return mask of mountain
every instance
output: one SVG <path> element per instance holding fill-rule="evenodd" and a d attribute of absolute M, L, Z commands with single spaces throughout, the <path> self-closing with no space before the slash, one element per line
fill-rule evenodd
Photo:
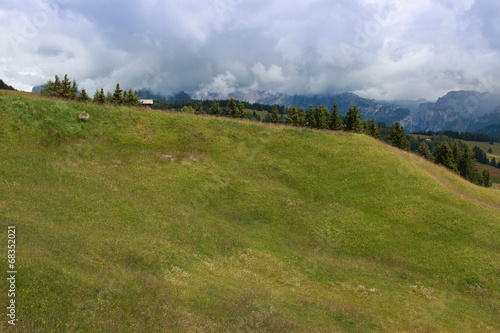
<path fill-rule="evenodd" d="M 484 127 L 498 122 L 498 112 L 494 110 L 500 105 L 500 95 L 488 93 L 481 93 L 474 91 L 453 91 L 440 98 L 434 103 L 423 103 L 419 105 L 418 109 L 414 111 L 412 115 L 414 128 L 417 131 L 424 131 L 428 130 L 435 131 L 445 130 L 462 131 L 469 131 L 473 132 Z"/>
<path fill-rule="evenodd" d="M 16 89 L 9 85 L 8 85 L 2 80 L 0 78 L 0 89 L 5 90 L 14 90 Z"/>
<path fill-rule="evenodd" d="M 228 95 L 235 97 L 235 99 L 252 103 L 258 103 L 271 105 L 276 104 L 280 105 L 301 107 L 305 109 L 310 105 L 318 106 L 319 105 L 324 105 L 331 109 L 335 101 L 338 105 L 340 114 L 345 115 L 351 106 L 357 105 L 363 118 L 370 119 L 374 118 L 378 121 L 382 121 L 390 125 L 396 121 L 409 130 L 411 130 L 412 126 L 411 112 L 409 109 L 397 106 L 384 102 L 378 102 L 374 100 L 364 98 L 352 93 L 346 93 L 330 95 L 316 95 L 312 96 L 298 95 L 293 96 L 280 93 L 275 94 L 267 92 L 247 91 L 236 91 Z M 190 97 L 197 99 L 219 99 L 216 94 L 195 94 Z"/>
<path fill-rule="evenodd" d="M 499 332 L 500 195 L 498 189 L 477 187 L 455 174 L 416 155 L 397 149 L 365 135 L 274 126 L 225 118 L 158 112 L 47 99 L 33 94 L 1 91 L 0 96 L 0 225 L 6 247 L 8 230 L 15 228 L 18 273 L 15 280 L 16 332 L 451 332 Z M 5 307 L 9 300 L 8 283 L 1 283 L 0 298 Z M 13 331 L 5 318 L 0 323 L 0 331 Z M 80 121 L 82 111 L 89 115 L 88 121 Z"/>

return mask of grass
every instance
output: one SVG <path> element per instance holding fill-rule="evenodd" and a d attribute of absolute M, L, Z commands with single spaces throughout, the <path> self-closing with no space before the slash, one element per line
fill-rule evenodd
<path fill-rule="evenodd" d="M 69 332 L 371 332 L 490 332 L 499 331 L 500 299 L 500 191 L 477 187 L 445 169 L 363 135 L 299 129 L 218 118 L 78 104 L 40 98 L 33 94 L 0 92 L 0 195 L 1 247 L 5 249 L 7 225 L 16 225 L 18 245 L 18 331 Z M 0 303 L 7 304 L 7 284 L 0 285 Z M 78 121 L 79 112 L 90 113 L 89 122 Z M 0 323 L 2 331 L 13 331 L 3 319 Z"/>

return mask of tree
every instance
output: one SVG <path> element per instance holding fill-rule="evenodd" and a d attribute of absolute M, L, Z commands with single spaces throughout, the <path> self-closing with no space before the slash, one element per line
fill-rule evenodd
<path fill-rule="evenodd" d="M 488 168 L 485 168 L 482 173 L 482 185 L 486 187 L 492 187 L 493 183 L 490 173 Z"/>
<path fill-rule="evenodd" d="M 215 116 L 220 116 L 222 112 L 220 108 L 218 103 L 215 101 L 212 102 L 211 110 L 211 114 Z"/>
<path fill-rule="evenodd" d="M 186 113 L 195 113 L 195 110 L 190 106 L 184 106 L 181 110 L 181 112 Z"/>
<path fill-rule="evenodd" d="M 406 134 L 403 127 L 401 126 L 400 126 L 399 122 L 396 122 L 391 125 L 389 139 L 390 144 L 401 149 L 405 150 L 409 150 L 410 148 L 410 144 L 407 138 L 406 139 Z"/>
<path fill-rule="evenodd" d="M 278 111 L 278 107 L 275 103 L 275 105 L 273 105 L 273 109 L 270 120 L 271 120 L 272 123 L 280 123 L 280 117 Z"/>
<path fill-rule="evenodd" d="M 78 95 L 77 100 L 81 102 L 85 102 L 83 103 L 90 101 L 90 98 L 86 92 L 86 90 L 84 89 L 82 89 L 81 93 Z"/>
<path fill-rule="evenodd" d="M 298 122 L 298 126 L 302 127 L 306 127 L 307 126 L 307 122 L 306 115 L 302 107 L 300 107 L 297 111 Z"/>
<path fill-rule="evenodd" d="M 112 102 L 113 102 L 117 104 L 123 104 L 123 92 L 118 83 L 117 84 L 114 93 L 112 97 Z"/>
<path fill-rule="evenodd" d="M 126 95 L 124 90 L 124 103 L 128 105 L 135 106 L 140 106 L 140 99 L 136 90 L 134 91 L 130 88 L 127 94 Z"/>
<path fill-rule="evenodd" d="M 422 156 L 428 160 L 432 161 L 433 159 L 433 157 L 429 147 L 425 142 L 424 140 L 416 151 Z"/>
<path fill-rule="evenodd" d="M 434 154 L 434 159 L 436 163 L 444 166 L 450 169 L 456 170 L 457 166 L 454 163 L 453 158 L 453 154 L 451 148 L 447 142 L 443 142 L 438 146 L 436 148 Z"/>
<path fill-rule="evenodd" d="M 299 116 L 297 108 L 295 106 L 291 106 L 289 109 L 288 114 L 285 118 L 285 122 L 293 126 L 299 126 Z"/>
<path fill-rule="evenodd" d="M 307 126 L 311 128 L 317 128 L 317 125 L 315 113 L 313 107 L 313 105 L 309 105 L 308 108 L 305 113 Z"/>
<path fill-rule="evenodd" d="M 71 99 L 72 93 L 71 82 L 69 79 L 67 74 L 66 73 L 63 80 L 61 83 L 61 91 L 58 97 L 61 97 L 65 99 Z"/>
<path fill-rule="evenodd" d="M 376 121 L 374 120 L 376 119 L 372 119 L 369 124 L 368 134 L 373 137 L 379 139 L 381 138 Z M 430 150 L 429 153 L 430 155 Z"/>
<path fill-rule="evenodd" d="M 202 104 L 200 103 L 196 105 L 194 111 L 194 113 L 199 115 L 200 114 L 204 114 L 205 112 L 203 110 Z"/>
<path fill-rule="evenodd" d="M 338 106 L 336 102 L 333 103 L 332 111 L 330 115 L 330 129 L 334 131 L 338 131 L 343 129 L 343 121 L 342 117 L 339 113 L 338 108 Z"/>
<path fill-rule="evenodd" d="M 462 152 L 456 140 L 455 139 L 451 147 L 452 151 L 454 165 L 458 165 L 461 157 Z"/>
<path fill-rule="evenodd" d="M 358 133 L 361 133 L 362 129 L 362 125 L 361 118 L 359 112 L 359 110 L 356 105 L 354 107 L 350 107 L 349 110 L 346 115 L 346 122 L 345 127 L 346 131 L 350 131 Z"/>
<path fill-rule="evenodd" d="M 493 153 L 492 148 L 489 148 L 488 151 L 488 153 L 492 154 Z"/>
<path fill-rule="evenodd" d="M 491 165 L 494 167 L 498 166 L 497 165 L 497 163 L 495 157 L 493 157 L 491 161 Z"/>
<path fill-rule="evenodd" d="M 466 146 L 462 153 L 457 167 L 459 172 L 461 176 L 467 179 L 472 182 L 476 182 L 478 177 L 478 172 L 475 166 L 476 163 L 473 152 Z"/>
<path fill-rule="evenodd" d="M 244 104 L 241 102 L 239 102 L 237 108 L 236 118 L 237 117 L 242 118 L 246 116 L 246 112 L 244 110 Z"/>
<path fill-rule="evenodd" d="M 329 110 L 323 105 L 318 106 L 320 107 L 316 107 L 315 115 L 316 117 L 316 124 L 318 129 L 328 129 L 330 128 L 329 119 Z"/>
<path fill-rule="evenodd" d="M 97 89 L 94 94 L 93 101 L 94 103 L 99 104 L 104 104 L 106 101 L 103 89 L 101 87 L 101 90 L 99 90 Z"/>
<path fill-rule="evenodd" d="M 237 106 L 236 102 L 232 96 L 230 100 L 228 103 L 226 110 L 226 115 L 229 117 L 233 117 L 233 118 L 237 116 Z"/>

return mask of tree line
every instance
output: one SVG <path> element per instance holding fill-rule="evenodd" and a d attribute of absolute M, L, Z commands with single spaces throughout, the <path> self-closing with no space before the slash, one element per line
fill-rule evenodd
<path fill-rule="evenodd" d="M 5 90 L 10 90 L 15 91 L 16 89 L 11 86 L 6 84 L 3 80 L 0 79 L 0 89 Z"/>
<path fill-rule="evenodd" d="M 114 93 L 109 92 L 105 93 L 103 88 L 97 89 L 92 99 L 87 93 L 85 89 L 79 90 L 76 80 L 70 81 L 66 73 L 62 81 L 56 74 L 54 81 L 50 80 L 44 85 L 40 92 L 41 96 L 54 97 L 70 100 L 74 100 L 85 103 L 88 102 L 92 102 L 98 104 L 110 104 L 134 106 L 140 106 L 141 104 L 137 91 L 133 91 L 130 87 L 129 91 L 121 89 L 119 84 L 117 84 Z"/>
<path fill-rule="evenodd" d="M 485 134 L 480 133 L 460 132 L 448 130 L 445 130 L 436 132 L 430 131 L 422 131 L 416 132 L 413 134 L 430 136 L 441 135 L 460 140 L 468 141 L 487 142 L 491 143 L 496 142 L 500 143 L 500 137 L 495 137 Z"/>

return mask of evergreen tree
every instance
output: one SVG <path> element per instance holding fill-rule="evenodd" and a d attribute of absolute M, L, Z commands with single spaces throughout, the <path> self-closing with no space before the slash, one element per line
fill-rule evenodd
<path fill-rule="evenodd" d="M 220 110 L 219 104 L 215 101 L 212 102 L 211 110 L 211 114 L 215 116 L 220 116 L 222 113 L 221 108 Z"/>
<path fill-rule="evenodd" d="M 498 166 L 497 165 L 497 163 L 495 157 L 493 157 L 491 161 L 491 165 L 494 167 Z"/>
<path fill-rule="evenodd" d="M 85 88 L 84 90 L 83 88 L 82 90 L 78 97 L 77 98 L 78 101 L 86 103 L 85 102 L 91 101 L 90 100 L 90 98 L 86 92 Z"/>
<path fill-rule="evenodd" d="M 297 109 L 295 106 L 291 106 L 288 111 L 288 115 L 285 118 L 285 122 L 293 126 L 299 126 L 298 110 Z"/>
<path fill-rule="evenodd" d="M 455 165 L 458 165 L 461 157 L 462 152 L 457 141 L 455 139 L 451 147 L 453 156 L 453 161 Z"/>
<path fill-rule="evenodd" d="M 389 139 L 390 144 L 401 149 L 405 150 L 409 150 L 410 148 L 410 144 L 407 138 L 406 139 L 406 134 L 403 127 L 400 126 L 399 122 L 396 122 L 391 125 Z"/>
<path fill-rule="evenodd" d="M 376 119 L 372 119 L 369 124 L 369 127 L 368 134 L 373 137 L 379 139 L 381 138 L 376 121 L 374 120 Z"/>
<path fill-rule="evenodd" d="M 457 166 L 454 164 L 453 155 L 451 148 L 447 142 L 443 142 L 438 146 L 437 146 L 434 152 L 434 159 L 436 163 L 444 166 L 450 169 L 456 170 Z"/>
<path fill-rule="evenodd" d="M 306 115 L 302 107 L 301 107 L 297 110 L 298 126 L 302 127 L 306 127 L 307 126 L 307 122 Z"/>
<path fill-rule="evenodd" d="M 366 119 L 362 121 L 362 132 L 366 134 L 369 134 L 369 124 L 367 120 L 368 119 Z"/>
<path fill-rule="evenodd" d="M 230 100 L 228 103 L 226 110 L 226 115 L 229 117 L 236 117 L 238 112 L 236 102 L 232 96 Z"/>
<path fill-rule="evenodd" d="M 278 111 L 278 107 L 275 103 L 275 105 L 273 105 L 273 109 L 270 120 L 271 120 L 272 123 L 280 123 L 280 117 Z"/>
<path fill-rule="evenodd" d="M 317 128 L 317 125 L 315 113 L 313 107 L 313 105 L 309 105 L 309 106 L 305 113 L 307 126 L 311 128 Z"/>
<path fill-rule="evenodd" d="M 458 170 L 461 176 L 467 179 L 472 182 L 476 182 L 478 178 L 478 172 L 475 166 L 476 161 L 475 160 L 473 152 L 466 146 L 461 155 L 458 166 Z"/>
<path fill-rule="evenodd" d="M 362 129 L 362 125 L 361 118 L 359 112 L 359 110 L 356 105 L 354 107 L 350 107 L 349 110 L 346 115 L 346 122 L 345 127 L 346 131 L 350 131 L 358 133 L 361 133 Z"/>
<path fill-rule="evenodd" d="M 486 187 L 492 187 L 493 183 L 492 178 L 491 176 L 488 168 L 485 168 L 482 173 L 482 185 Z"/>
<path fill-rule="evenodd" d="M 62 93 L 63 95 L 63 86 L 58 76 L 59 75 L 55 75 L 55 80 L 53 85 L 52 94 L 49 96 L 60 97 Z"/>
<path fill-rule="evenodd" d="M 77 99 L 78 95 L 78 87 L 76 81 L 74 80 L 72 84 L 72 86 L 70 92 L 70 99 L 73 100 Z"/>
<path fill-rule="evenodd" d="M 112 97 L 112 102 L 118 104 L 123 104 L 123 92 L 118 83 L 117 84 L 114 93 Z"/>
<path fill-rule="evenodd" d="M 330 128 L 329 119 L 330 113 L 328 109 L 323 105 L 320 105 L 316 114 L 317 128 L 320 129 L 328 129 Z"/>
<path fill-rule="evenodd" d="M 204 114 L 205 112 L 203 110 L 202 104 L 200 103 L 196 105 L 195 108 L 194 113 L 199 115 L 200 114 Z"/>
<path fill-rule="evenodd" d="M 62 88 L 59 97 L 66 99 L 71 99 L 72 93 L 71 85 L 71 81 L 69 79 L 67 74 L 66 73 L 63 80 L 61 83 Z"/>
<path fill-rule="evenodd" d="M 125 90 L 124 93 L 124 103 L 131 106 L 140 106 L 140 99 L 137 91 L 133 91 L 130 87 L 127 94 Z"/>
<path fill-rule="evenodd" d="M 330 121 L 329 126 L 330 124 L 330 129 L 334 131 L 338 131 L 343 129 L 343 122 L 342 117 L 339 113 L 338 108 L 338 106 L 336 102 L 334 102 L 330 116 Z"/>
<path fill-rule="evenodd" d="M 429 147 L 425 142 L 426 141 L 422 141 L 417 151 L 419 154 L 428 160 L 432 161 L 433 159 L 433 157 Z"/>
<path fill-rule="evenodd" d="M 105 96 L 104 91 L 102 87 L 101 90 L 97 90 L 94 96 L 94 103 L 103 104 L 107 103 L 106 102 L 106 94 Z"/>
<path fill-rule="evenodd" d="M 236 118 L 237 117 L 242 118 L 246 116 L 246 112 L 244 110 L 244 104 L 241 102 L 238 103 Z"/>

